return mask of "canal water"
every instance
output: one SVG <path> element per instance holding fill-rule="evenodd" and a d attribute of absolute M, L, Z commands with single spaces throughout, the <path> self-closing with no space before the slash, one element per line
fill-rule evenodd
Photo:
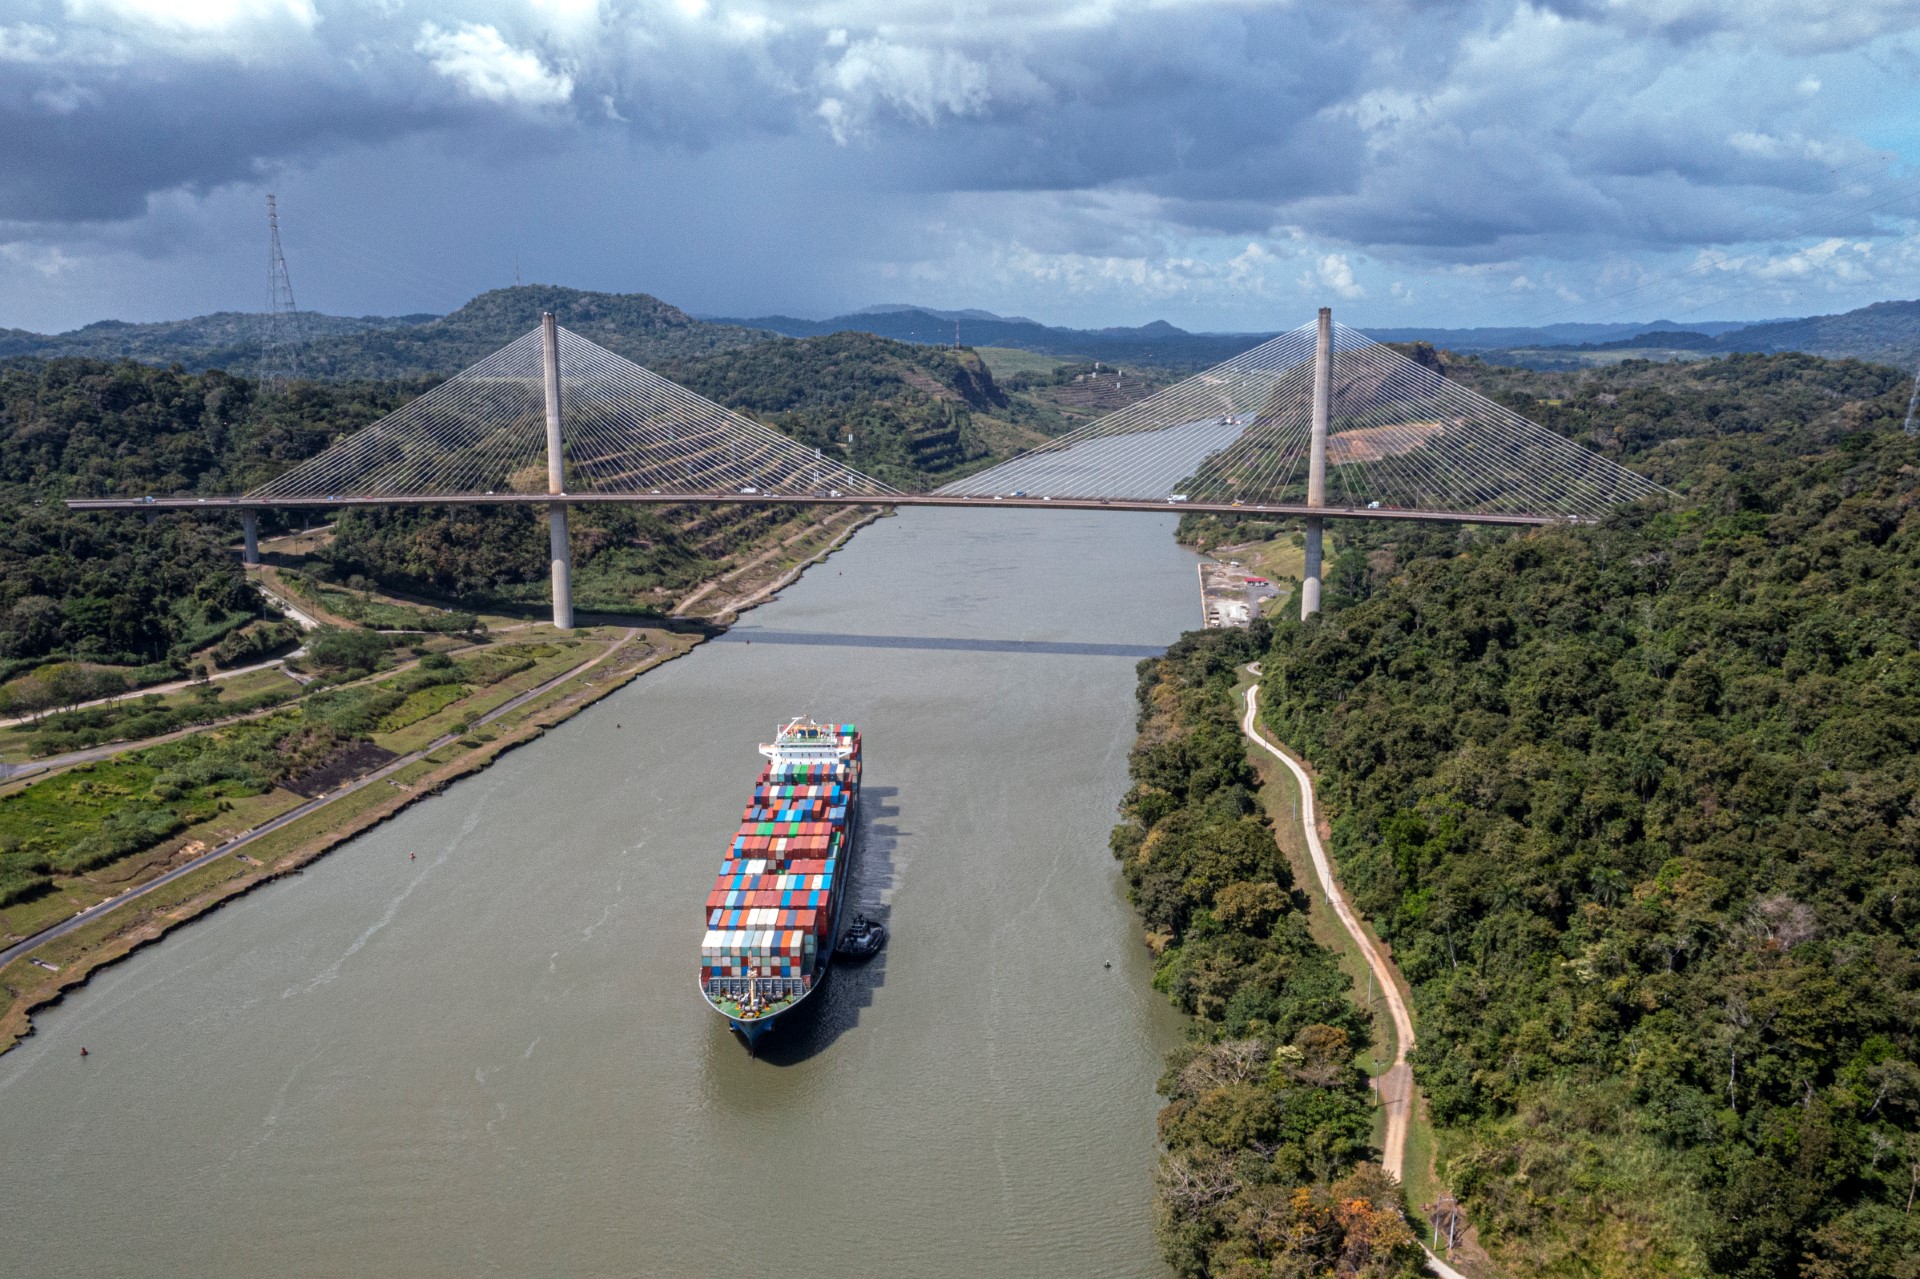
<path fill-rule="evenodd" d="M 8 1169 L 0 1257 L 17 1276 L 623 1276 L 1160 1276 L 1149 1216 L 1157 1073 L 1179 1025 L 1158 994 L 1106 842 L 1134 729 L 1135 663 L 1196 623 L 1193 560 L 1172 542 L 1172 516 L 921 510 L 880 521 L 737 628 L 291 878 L 218 911 L 117 967 L 38 1019 L 38 1033 L 0 1060 L 0 1146 Z M 861 725 L 868 758 L 857 896 L 892 927 L 892 946 L 867 967 L 838 969 L 818 1005 L 749 1056 L 695 993 L 702 905 L 777 718 L 800 712 Z"/>

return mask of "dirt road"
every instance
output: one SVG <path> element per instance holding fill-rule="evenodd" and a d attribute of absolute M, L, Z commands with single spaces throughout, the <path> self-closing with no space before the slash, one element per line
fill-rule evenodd
<path fill-rule="evenodd" d="M 1397 984 L 1397 975 L 1388 957 L 1366 931 L 1335 877 L 1318 833 L 1314 790 L 1311 777 L 1299 763 L 1266 737 L 1257 724 L 1258 683 L 1246 690 L 1243 734 L 1287 767 L 1298 783 L 1306 844 L 1320 886 L 1340 922 L 1364 956 L 1385 999 L 1395 1030 L 1395 1054 L 1390 1068 L 1375 1081 L 1388 1120 L 1382 1144 L 1382 1167 L 1394 1178 L 1404 1181 L 1405 1160 L 1413 1087 L 1408 1055 L 1416 1041 L 1411 1016 Z M 1444 1279 L 1466 1279 L 1457 1271 L 1428 1250 L 1428 1267 Z M 1249 668 L 1256 676 L 1260 673 L 1256 664 Z"/>

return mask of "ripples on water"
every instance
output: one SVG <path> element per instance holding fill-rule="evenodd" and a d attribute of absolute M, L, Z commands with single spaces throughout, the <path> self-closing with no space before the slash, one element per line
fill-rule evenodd
<path fill-rule="evenodd" d="M 999 1276 L 1159 1275 L 1148 1214 L 1159 1057 L 1178 1029 L 1158 995 L 1105 845 L 1133 733 L 1135 666 L 1197 617 L 1192 559 L 1171 542 L 1172 516 L 921 510 L 879 522 L 739 628 L 317 863 L 144 951 L 39 1019 L 40 1033 L 0 1061 L 0 1143 L 9 1163 L 7 1265 L 18 1275 L 266 1276 L 548 1274 Z M 695 993 L 701 906 L 775 720 L 799 712 L 860 723 L 868 746 L 860 900 L 893 928 L 893 945 L 866 967 L 840 969 L 815 1007 L 748 1058 Z"/>

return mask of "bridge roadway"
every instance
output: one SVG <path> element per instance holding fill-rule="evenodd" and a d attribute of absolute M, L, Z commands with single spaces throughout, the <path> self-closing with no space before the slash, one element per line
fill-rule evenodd
<path fill-rule="evenodd" d="M 218 509 L 271 509 L 441 505 L 480 506 L 492 505 L 723 504 L 833 506 L 1017 507 L 1033 509 L 1134 511 L 1368 519 L 1533 526 L 1584 521 L 1568 516 L 1370 507 L 1322 506 L 1065 497 L 1001 496 L 991 497 L 898 493 L 877 496 L 755 493 L 614 493 L 594 492 L 550 494 L 516 493 L 290 497 L 170 497 L 66 499 L 66 508 L 76 511 Z"/>

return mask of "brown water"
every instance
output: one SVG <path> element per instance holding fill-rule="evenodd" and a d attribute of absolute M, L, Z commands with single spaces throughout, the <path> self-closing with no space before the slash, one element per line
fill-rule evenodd
<path fill-rule="evenodd" d="M 1179 1027 L 1158 994 L 1106 845 L 1133 732 L 1135 661 L 1195 623 L 1194 562 L 1171 541 L 1171 516 L 920 510 L 878 523 L 727 637 L 639 681 L 473 779 L 118 966 L 39 1020 L 39 1033 L 0 1060 L 0 1142 L 9 1178 L 0 1206 L 0 1270 L 20 1276 L 432 1276 L 521 1275 L 1146 1276 L 1162 1274 L 1149 1233 L 1156 1075 Z M 859 723 L 866 739 L 865 844 L 855 888 L 894 930 L 891 948 L 866 968 L 847 968 L 752 1061 L 695 992 L 702 905 L 775 719 L 798 712 Z"/>

